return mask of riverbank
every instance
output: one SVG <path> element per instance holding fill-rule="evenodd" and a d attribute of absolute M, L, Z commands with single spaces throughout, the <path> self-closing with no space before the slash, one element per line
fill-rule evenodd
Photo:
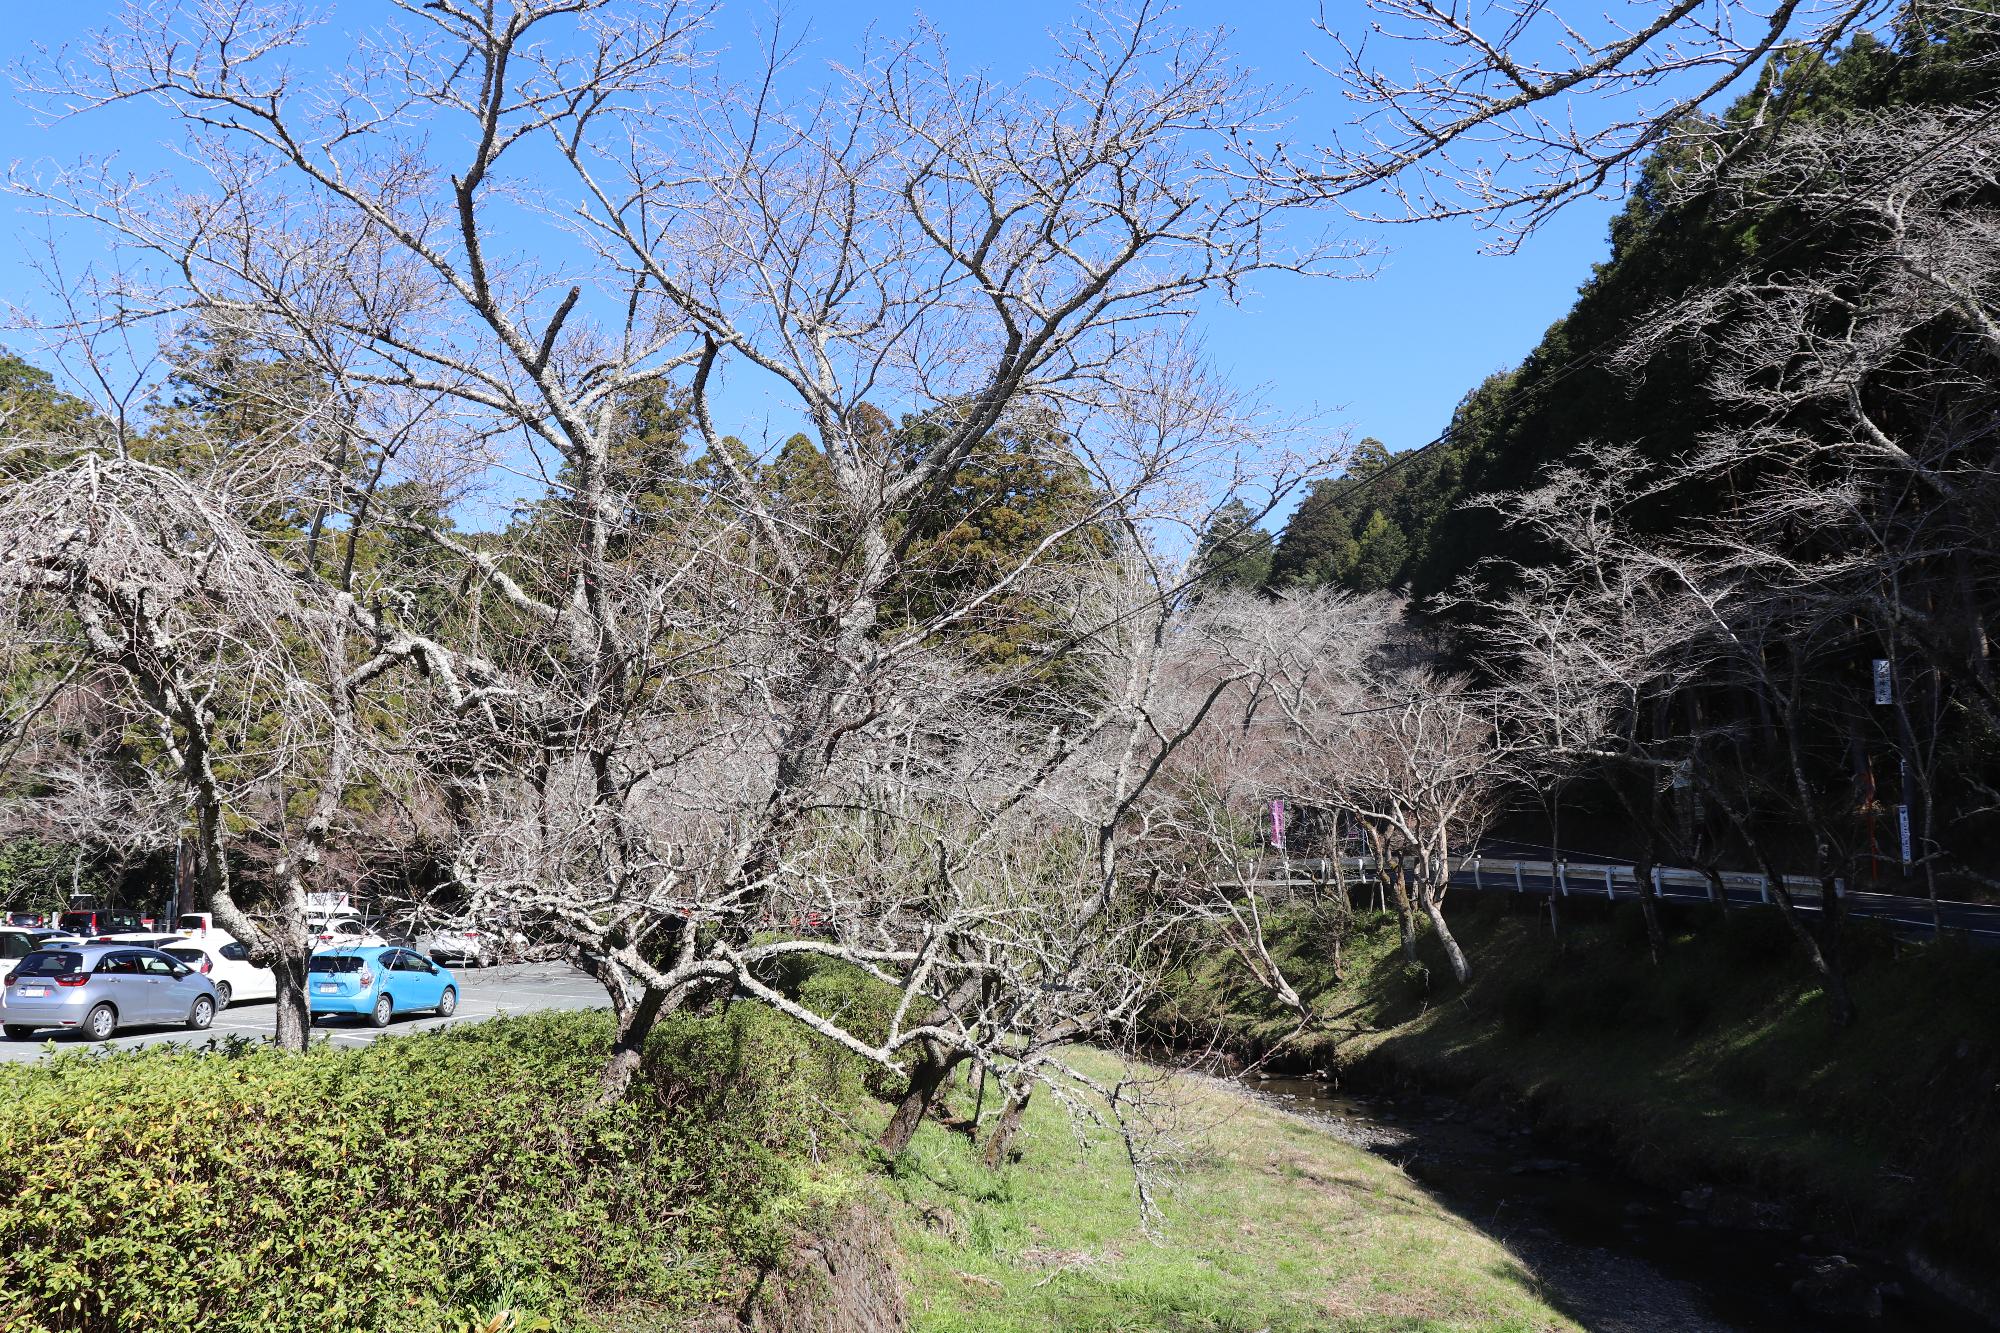
<path fill-rule="evenodd" d="M 1483 1105 L 1514 1107 L 1546 1140 L 1608 1153 L 1642 1180 L 1708 1200 L 1704 1221 L 1769 1226 L 1782 1220 L 1943 1273 L 1989 1273 L 2000 1250 L 2000 1097 L 1999 954 L 1951 942 L 1911 946 L 1878 930 L 1856 929 L 1848 953 L 1861 1022 L 1836 1033 L 1818 991 L 1771 912 L 1670 908 L 1668 949 L 1655 967 L 1635 907 L 1569 899 L 1558 940 L 1532 904 L 1494 895 L 1452 902 L 1452 922 L 1475 970 L 1469 987 L 1455 987 L 1434 940 L 1424 935 L 1415 967 L 1402 958 L 1393 916 L 1365 913 L 1342 943 L 1342 967 L 1332 966 L 1332 916 L 1299 907 L 1274 922 L 1274 955 L 1311 1006 L 1315 1022 L 1303 1029 L 1221 948 L 1193 955 L 1153 1017 L 1156 1038 L 1184 1049 L 1207 1047 L 1275 1071 L 1326 1073 L 1350 1087 L 1451 1089 Z"/>
<path fill-rule="evenodd" d="M 966 1139 L 936 1124 L 926 1125 L 891 1174 L 910 1290 L 912 1333 L 1093 1333 L 1097 1330 L 1173 1330 L 1177 1333 L 1419 1333 L 1431 1330 L 1554 1333 L 1580 1327 L 1550 1305 L 1534 1272 L 1508 1249 L 1444 1207 L 1393 1165 L 1329 1133 L 1326 1126 L 1259 1104 L 1236 1088 L 1181 1077 L 1158 1087 L 1158 1119 L 1173 1150 L 1155 1166 L 1162 1185 L 1160 1215 L 1150 1233 L 1142 1222 L 1124 1147 L 1107 1127 L 1077 1134 L 1071 1120 L 1043 1097 L 1032 1104 L 1019 1141 L 1020 1159 L 997 1173 L 984 1169 Z M 1085 1052 L 1078 1057 L 1103 1075 L 1115 1073 L 1111 1056 Z"/>

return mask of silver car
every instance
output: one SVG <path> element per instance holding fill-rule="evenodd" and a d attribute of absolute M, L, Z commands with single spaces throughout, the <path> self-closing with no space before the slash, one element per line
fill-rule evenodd
<path fill-rule="evenodd" d="M 45 1028 L 79 1029 L 89 1040 L 107 1040 L 121 1027 L 173 1025 L 202 1031 L 210 1027 L 218 1007 L 215 988 L 207 977 L 159 950 L 114 943 L 53 945 L 34 951 L 10 966 L 0 996 L 0 1016 L 7 1038 L 26 1039 Z"/>

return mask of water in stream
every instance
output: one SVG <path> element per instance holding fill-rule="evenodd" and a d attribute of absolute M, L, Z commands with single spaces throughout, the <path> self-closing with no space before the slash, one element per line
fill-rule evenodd
<path fill-rule="evenodd" d="M 1636 1182 L 1605 1160 L 1533 1137 L 1519 1127 L 1442 1097 L 1353 1097 L 1312 1079 L 1266 1078 L 1247 1084 L 1275 1105 L 1323 1120 L 1335 1135 L 1396 1162 L 1461 1217 L 1510 1246 L 1543 1280 L 1547 1298 L 1595 1333 L 1730 1331 L 1734 1333 L 1987 1333 L 1993 1326 L 1922 1288 L 1888 1258 L 1837 1238 L 1800 1232 L 1775 1205 L 1724 1195 L 1671 1195 Z M 1818 1313 L 1794 1292 L 1794 1284 L 1833 1267 L 1836 1254 L 1852 1267 L 1842 1269 L 1848 1289 L 1880 1289 L 1880 1315 Z"/>

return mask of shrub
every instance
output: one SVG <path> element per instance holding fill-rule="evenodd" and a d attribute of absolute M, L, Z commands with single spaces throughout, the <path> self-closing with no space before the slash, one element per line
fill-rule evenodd
<path fill-rule="evenodd" d="M 614 1299 L 687 1310 L 730 1293 L 738 1279 L 735 1256 L 768 1250 L 791 1185 L 786 1159 L 833 1132 L 831 1103 L 853 1079 L 843 1060 L 766 1012 L 742 1006 L 722 1019 L 675 1018 L 654 1035 L 631 1099 L 607 1110 L 592 1102 L 611 1031 L 602 1014 L 539 1014 L 380 1042 L 356 1052 L 319 1045 L 310 1052 L 143 1050 L 73 1054 L 0 1072 L 0 1327 L 25 1330 L 424 1330 L 456 1327 L 499 1302 L 573 1325 L 580 1312 Z"/>

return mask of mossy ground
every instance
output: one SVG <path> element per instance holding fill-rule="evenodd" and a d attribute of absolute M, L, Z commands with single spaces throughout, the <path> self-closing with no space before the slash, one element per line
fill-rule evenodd
<path fill-rule="evenodd" d="M 1589 1133 L 1662 1183 L 1695 1178 L 1730 1182 L 1799 1202 L 1820 1226 L 1886 1241 L 1916 1240 L 1963 1264 L 1989 1264 L 2000 1243 L 2000 952 L 1952 939 L 1917 944 L 1865 923 L 1851 923 L 1846 949 L 1860 1021 L 1836 1031 L 1819 987 L 1773 911 L 1667 905 L 1667 949 L 1653 962 L 1637 906 L 1573 898 L 1563 905 L 1560 943 L 1533 900 L 1463 894 L 1448 905 L 1455 931 L 1473 963 L 1471 984 L 1457 988 L 1432 937 L 1423 936 L 1416 969 L 1403 960 L 1393 916 L 1365 913 L 1344 945 L 1343 969 L 1332 968 L 1327 918 L 1299 909 L 1279 919 L 1277 955 L 1320 1019 L 1304 1034 L 1220 952 L 1198 955 L 1180 975 L 1155 1020 L 1179 1038 L 1219 1039 L 1240 1054 L 1276 1050 L 1280 1064 L 1346 1070 L 1358 1078 L 1401 1076 L 1528 1102 L 1551 1124 Z"/>
<path fill-rule="evenodd" d="M 903 1203 L 917 1333 L 1089 1333 L 1114 1330 L 1208 1333 L 1461 1330 L 1572 1330 L 1575 1326 L 1542 1302 L 1533 1276 L 1505 1249 L 1442 1208 L 1393 1166 L 1228 1090 L 1182 1080 L 1161 1090 L 1183 1152 L 1170 1173 L 1155 1234 L 1144 1228 L 1125 1151 L 1115 1133 L 1101 1128 L 1078 1135 L 1070 1118 L 1044 1099 L 1032 1105 L 1018 1142 L 1022 1158 L 998 1172 L 986 1170 L 965 1138 L 928 1125 L 893 1169 L 891 1183 Z M 1113 1071 L 1111 1056 L 1080 1056 L 1104 1075 Z"/>

